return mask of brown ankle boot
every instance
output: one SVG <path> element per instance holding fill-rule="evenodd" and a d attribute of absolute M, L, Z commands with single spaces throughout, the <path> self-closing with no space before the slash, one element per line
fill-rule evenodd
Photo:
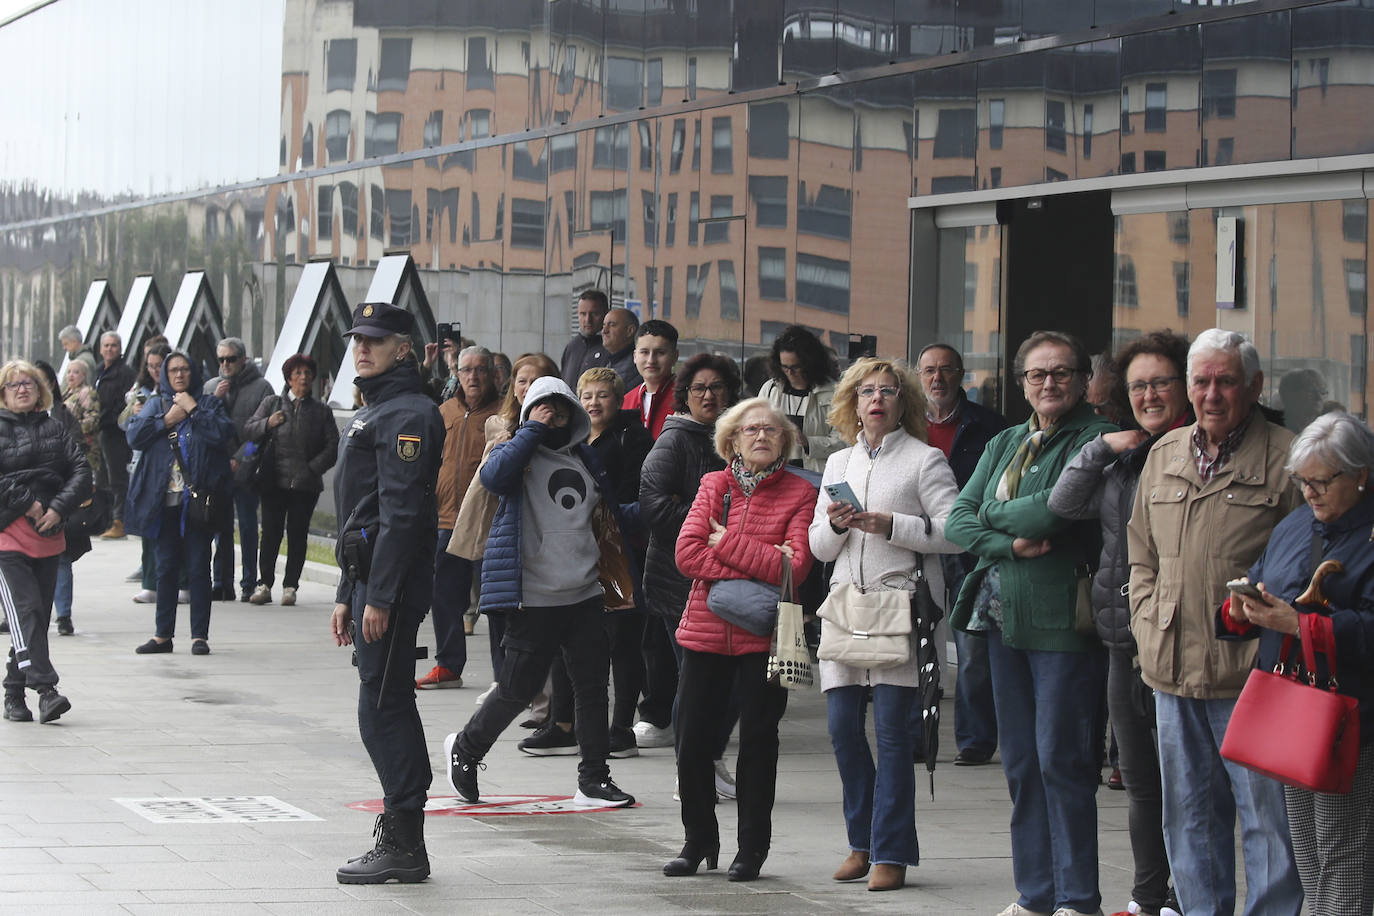
<path fill-rule="evenodd" d="M 869 853 L 864 851 L 851 851 L 839 868 L 833 875 L 833 879 L 837 881 L 850 881 L 862 878 L 868 874 L 870 866 Z"/>
<path fill-rule="evenodd" d="M 906 866 L 902 866 L 887 864 L 878 864 L 873 866 L 868 885 L 868 891 L 887 891 L 903 888 L 905 880 Z"/>

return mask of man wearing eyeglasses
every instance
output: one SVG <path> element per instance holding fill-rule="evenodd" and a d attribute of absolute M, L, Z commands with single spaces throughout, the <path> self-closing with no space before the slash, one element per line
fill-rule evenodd
<path fill-rule="evenodd" d="M 220 398 L 234 426 L 235 440 L 228 446 L 232 453 L 231 468 L 236 471 L 239 454 L 246 439 L 245 427 L 263 400 L 274 393 L 270 384 L 247 356 L 245 343 L 235 336 L 221 339 L 217 347 L 219 375 L 206 382 L 203 392 Z M 242 553 L 242 576 L 240 580 L 240 600 L 248 603 L 257 581 L 258 529 L 258 493 L 235 482 L 233 486 L 233 516 L 227 513 L 217 534 L 213 567 L 212 600 L 233 601 L 234 556 L 233 551 L 234 516 L 238 519 L 240 546 Z"/>
<path fill-rule="evenodd" d="M 961 384 L 965 373 L 961 354 L 948 344 L 934 342 L 921 349 L 916 366 L 927 399 L 928 443 L 944 452 L 961 490 L 971 477 L 988 442 L 1009 425 L 1002 415 L 969 400 Z M 987 764 L 997 747 L 997 727 L 986 640 L 955 630 L 953 635 L 958 656 L 958 674 L 955 687 L 955 735 L 958 752 L 953 763 L 958 767 Z M 977 563 L 977 556 L 967 553 L 940 555 L 949 596 L 956 596 L 965 576 Z"/>
<path fill-rule="evenodd" d="M 1247 914 L 1297 916 L 1304 896 L 1294 863 L 1281 784 L 1223 759 L 1219 751 L 1232 710 L 1256 658 L 1257 641 L 1217 639 L 1216 611 L 1228 595 L 1226 581 L 1244 575 L 1264 550 L 1274 526 L 1299 504 L 1300 498 L 1284 468 L 1293 433 L 1267 420 L 1257 405 L 1264 381 L 1255 345 L 1239 333 L 1214 328 L 1199 334 L 1187 354 L 1186 383 L 1197 422 L 1165 433 L 1148 453 L 1127 531 L 1129 544 L 1131 629 L 1138 645 L 1142 680 L 1154 690 L 1162 779 L 1165 842 L 1179 904 L 1188 915 L 1231 913 L 1237 888 L 1231 851 L 1236 817 L 1242 822 Z"/>

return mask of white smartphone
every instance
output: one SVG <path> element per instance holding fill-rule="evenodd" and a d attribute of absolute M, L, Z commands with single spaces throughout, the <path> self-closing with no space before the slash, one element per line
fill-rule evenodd
<path fill-rule="evenodd" d="M 863 508 L 848 481 L 841 481 L 837 483 L 827 484 L 823 487 L 827 494 L 833 502 L 845 503 L 851 506 L 855 512 L 864 512 Z"/>

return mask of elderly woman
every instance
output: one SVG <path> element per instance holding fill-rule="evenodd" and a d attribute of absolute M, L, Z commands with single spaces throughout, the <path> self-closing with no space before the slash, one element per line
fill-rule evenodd
<path fill-rule="evenodd" d="M 709 473 L 701 481 L 675 544 L 677 568 L 691 579 L 690 593 L 675 634 L 682 656 L 678 693 L 677 763 L 685 844 L 680 855 L 663 866 L 665 876 L 693 875 L 704 858 L 709 868 L 716 867 L 720 843 L 716 814 L 713 761 L 718 755 L 721 726 L 733 695 L 740 711 L 740 750 L 738 764 L 738 852 L 727 873 L 730 881 L 754 881 L 769 851 L 779 749 L 778 724 L 786 708 L 787 689 L 765 677 L 772 634 L 759 635 L 719 616 L 708 606 L 708 594 L 722 580 L 748 579 L 779 586 L 785 563 L 791 566 L 793 581 L 803 580 L 812 563 L 806 530 L 817 490 L 803 479 L 783 470 L 797 433 L 788 419 L 762 397 L 739 402 L 715 423 L 714 447 L 728 469 Z"/>
<path fill-rule="evenodd" d="M 1326 794 L 1285 786 L 1284 794 L 1297 867 L 1311 916 L 1365 916 L 1374 910 L 1374 678 L 1368 673 L 1374 669 L 1374 554 L 1370 542 L 1374 526 L 1374 494 L 1369 483 L 1374 461 L 1374 436 L 1367 426 L 1345 412 L 1331 412 L 1316 419 L 1292 441 L 1287 467 L 1306 500 L 1275 527 L 1264 553 L 1247 574 L 1265 596 L 1262 601 L 1233 594 L 1219 620 L 1230 633 L 1260 636 L 1258 667 L 1269 671 L 1276 663 L 1285 634 L 1307 641 L 1325 636 L 1334 639 L 1339 691 L 1359 699 L 1361 745 L 1351 794 Z M 1292 603 L 1309 585 L 1315 566 L 1326 560 L 1336 560 L 1344 567 L 1321 581 L 1325 607 Z"/>
<path fill-rule="evenodd" d="M 126 518 L 133 533 L 154 541 L 157 573 L 155 635 L 135 650 L 139 655 L 173 652 L 179 572 L 184 564 L 190 596 L 192 655 L 209 655 L 208 632 L 210 613 L 210 540 L 215 532 L 188 519 L 189 491 L 208 492 L 218 502 L 228 498 L 230 478 L 229 450 L 234 439 L 233 426 L 219 398 L 212 394 L 194 395 L 204 387 L 200 368 L 186 353 L 172 350 L 164 359 L 158 391 L 129 423 L 127 435 L 131 448 L 142 451 L 130 485 Z"/>
<path fill-rule="evenodd" d="M 846 446 L 845 440 L 832 427 L 829 417 L 838 374 L 833 357 L 815 334 L 801 326 L 793 325 L 784 329 L 774 341 L 769 362 L 772 377 L 760 387 L 759 394 L 789 418 L 799 430 L 796 446 L 788 457 L 793 464 L 821 472 L 829 455 Z"/>
<path fill-rule="evenodd" d="M 91 475 L 82 444 L 73 439 L 65 422 L 48 414 L 54 398 L 44 375 L 29 362 L 11 361 L 0 368 L 0 515 L 0 601 L 12 639 L 4 681 L 4 719 L 29 722 L 34 718 L 24 699 L 26 687 L 39 695 L 39 723 L 54 721 L 71 708 L 70 701 L 55 690 L 59 679 L 49 657 L 48 629 L 60 555 L 66 546 L 61 523 L 91 491 Z"/>
<path fill-rule="evenodd" d="M 84 440 L 83 444 L 94 475 L 98 474 L 101 454 L 99 439 L 101 408 L 97 392 L 90 382 L 90 371 L 84 360 L 69 360 L 62 398 L 64 404 L 79 425 Z"/>
<path fill-rule="evenodd" d="M 272 490 L 262 501 L 262 527 L 257 586 L 249 601 L 256 605 L 270 602 L 280 544 L 284 532 L 288 544 L 281 605 L 294 606 L 307 551 L 309 524 L 323 488 L 323 476 L 337 461 L 338 432 L 331 409 L 312 395 L 318 367 L 310 356 L 298 353 L 288 358 L 281 369 L 287 385 L 284 395 L 265 397 L 245 426 L 245 438 L 264 448 L 268 441 L 274 444 L 272 468 L 264 472 L 271 475 Z"/>
<path fill-rule="evenodd" d="M 126 396 L 127 404 L 120 417 L 120 427 L 127 431 L 128 424 L 145 405 L 149 397 L 156 395 L 160 383 L 162 362 L 171 351 L 165 342 L 144 345 L 144 364 L 136 379 L 135 386 Z M 154 540 L 145 537 L 141 541 L 141 557 L 140 572 L 141 590 L 132 597 L 133 603 L 156 604 L 156 562 Z M 141 457 L 141 452 L 135 450 L 132 454 L 135 468 Z M 185 589 L 184 570 L 180 580 L 179 589 Z"/>
<path fill-rule="evenodd" d="M 1153 916 L 1178 916 L 1180 910 L 1169 885 L 1170 871 L 1163 835 L 1163 803 L 1152 691 L 1141 679 L 1136 642 L 1130 631 L 1130 606 L 1126 595 L 1130 572 L 1126 533 L 1142 468 L 1150 449 L 1166 431 L 1194 422 L 1185 384 L 1188 340 L 1169 331 L 1156 331 L 1132 341 L 1117 354 L 1109 371 L 1119 382 L 1114 398 L 1125 399 L 1136 428 L 1101 434 L 1086 445 L 1064 470 L 1048 499 L 1049 510 L 1066 519 L 1100 519 L 1103 543 L 1100 564 L 1092 584 L 1092 602 L 1098 634 L 1109 653 L 1108 708 L 1120 755 L 1120 765 L 1128 801 L 1128 820 L 1134 865 L 1134 880 L 1130 912 Z"/>
<path fill-rule="evenodd" d="M 1096 796 L 1098 768 L 1094 747 L 1103 678 L 1100 640 L 1075 625 L 1079 578 L 1096 560 L 1101 550 L 1101 530 L 1094 522 L 1069 522 L 1050 511 L 1046 500 L 1065 466 L 1092 438 L 1114 429 L 1084 401 L 1090 357 L 1078 339 L 1060 332 L 1038 331 L 1021 344 L 1014 358 L 1014 373 L 1033 412 L 1030 419 L 993 437 L 950 513 L 945 536 L 980 559 L 962 585 L 950 623 L 955 628 L 987 636 L 1003 767 L 1012 799 L 1011 833 L 1014 879 L 1020 896 L 1001 916 L 1058 912 L 1060 916 L 1097 913 L 1099 905 Z"/>
<path fill-rule="evenodd" d="M 926 403 L 918 377 L 888 360 L 865 358 L 851 366 L 839 383 L 828 421 L 852 447 L 833 453 L 826 464 L 822 485 L 848 482 L 863 509 L 820 495 L 808 533 L 816 559 L 834 563 L 832 589 L 848 582 L 867 589 L 910 589 L 914 580 L 924 575 L 938 601 L 944 597 L 944 579 L 939 554 L 960 552 L 943 534 L 946 518 L 959 492 L 944 453 L 926 442 Z M 908 726 L 919 683 L 916 647 L 912 646 L 908 662 L 887 668 L 861 668 L 834 661 L 821 660 L 821 685 L 827 699 L 829 732 L 842 783 L 849 855 L 834 875 L 835 880 L 851 881 L 872 873 L 868 889 L 881 892 L 903 887 L 906 868 L 920 862 L 915 820 L 914 735 Z M 864 724 L 871 701 L 878 752 L 876 768 Z"/>

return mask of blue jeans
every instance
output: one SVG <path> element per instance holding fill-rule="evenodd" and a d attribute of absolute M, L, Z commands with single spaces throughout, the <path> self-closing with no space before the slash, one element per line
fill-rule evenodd
<path fill-rule="evenodd" d="M 1247 893 L 1244 913 L 1248 916 L 1296 916 L 1302 907 L 1303 893 L 1294 860 L 1282 786 L 1275 781 L 1220 758 L 1219 749 L 1235 704 L 1235 699 L 1192 699 L 1156 691 L 1155 698 L 1163 793 L 1165 842 L 1181 909 L 1191 916 L 1229 916 L 1235 910 L 1234 824 L 1240 814 Z"/>
<path fill-rule="evenodd" d="M 190 595 L 190 614 L 192 639 L 207 639 L 210 614 L 210 533 L 188 525 L 184 534 L 180 531 L 182 506 L 162 507 L 155 552 L 157 572 L 156 635 L 162 639 L 175 636 L 177 602 L 180 578 L 184 567 Z"/>
<path fill-rule="evenodd" d="M 1100 700 L 1105 688 L 1104 654 L 1015 649 L 1005 646 L 998 630 L 988 635 L 988 653 L 996 704 L 1002 763 L 1013 805 L 1010 827 L 1014 877 L 1021 907 L 1046 913 L 1066 906 L 1082 912 L 1096 912 L 1100 905 L 1096 796 L 1099 774 L 1094 746 Z"/>
<path fill-rule="evenodd" d="M 240 551 L 242 556 L 242 575 L 239 583 L 241 590 L 251 591 L 257 583 L 258 547 L 258 514 L 259 497 L 256 491 L 235 485 L 231 489 L 235 516 L 238 522 Z M 217 586 L 232 590 L 234 582 L 233 518 L 228 518 L 226 526 L 215 534 L 214 581 Z"/>
<path fill-rule="evenodd" d="M 435 662 L 455 674 L 463 674 L 467 659 L 466 637 L 463 622 L 465 614 L 471 603 L 472 584 L 475 576 L 480 580 L 480 561 L 476 562 L 446 553 L 453 533 L 452 529 L 439 529 L 436 546 L 431 614 L 436 639 Z"/>
<path fill-rule="evenodd" d="M 990 754 L 996 750 L 998 743 L 997 722 L 988 657 L 988 642 L 985 638 L 955 630 L 953 634 L 958 661 L 954 708 L 954 732 L 957 749 Z"/>
<path fill-rule="evenodd" d="M 915 778 L 912 763 L 914 737 L 908 726 L 911 709 L 918 706 L 916 688 L 877 685 L 872 688 L 872 708 L 877 751 L 876 769 L 866 733 L 867 688 L 860 686 L 835 687 L 826 692 L 829 732 L 843 788 L 843 807 L 850 849 L 869 852 L 873 864 L 919 865 L 919 849 L 915 820 Z"/>
<path fill-rule="evenodd" d="M 54 595 L 55 617 L 60 618 L 70 618 L 72 613 L 73 593 L 73 581 L 72 560 L 65 555 L 59 555 L 56 584 Z"/>

